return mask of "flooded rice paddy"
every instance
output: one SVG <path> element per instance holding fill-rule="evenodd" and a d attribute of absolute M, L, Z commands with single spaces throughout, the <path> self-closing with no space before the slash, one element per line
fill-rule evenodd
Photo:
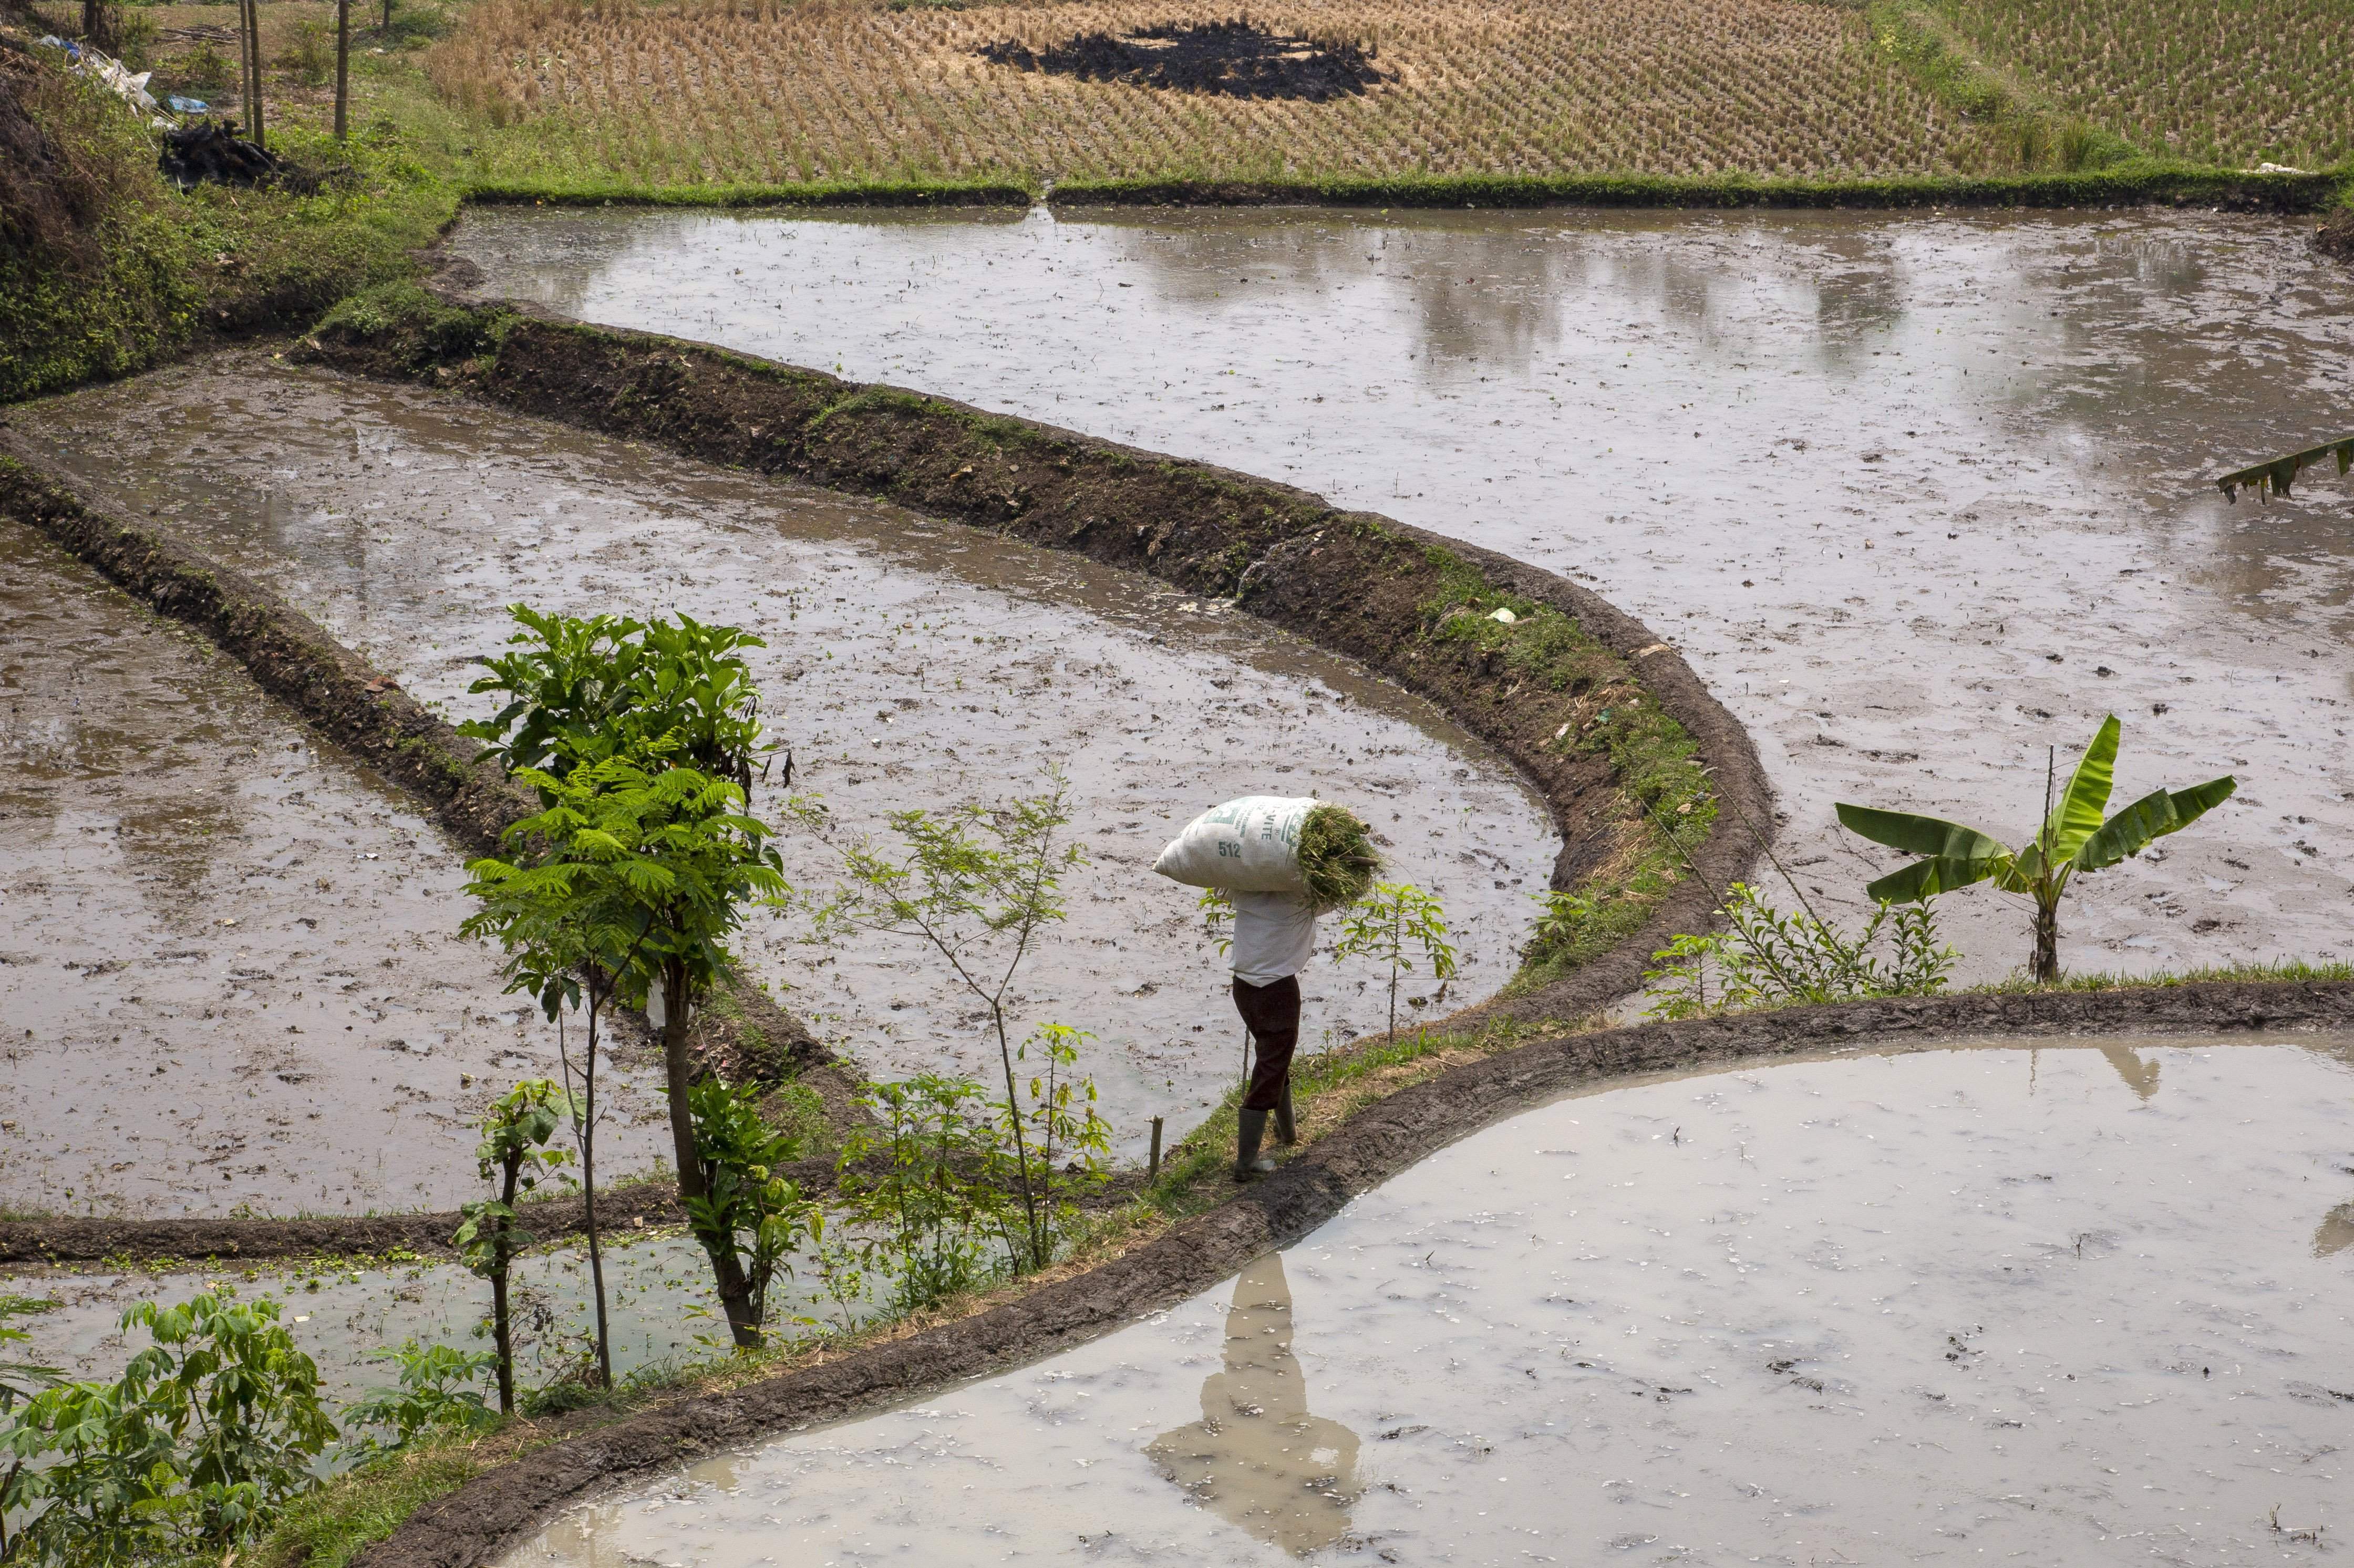
<path fill-rule="evenodd" d="M 536 1012 L 504 995 L 493 956 L 453 937 L 463 873 L 454 850 L 408 802 L 258 691 L 243 669 L 196 634 L 150 611 L 22 524 L 0 520 L 0 1208 L 120 1216 L 355 1211 L 448 1206 L 473 1193 L 474 1123 L 495 1085 L 556 1072 L 556 1040 Z M 615 1070 L 608 1170 L 645 1168 L 663 1147 L 660 1107 L 627 1070 Z"/>
<path fill-rule="evenodd" d="M 1122 1151 L 1140 1155 L 1156 1113 L 1182 1130 L 1239 1071 L 1240 1032 L 1190 891 L 1149 874 L 1150 860 L 1186 821 L 1220 800 L 1248 793 L 1313 794 L 1355 805 L 1377 829 L 1394 874 L 1442 896 L 1466 959 L 1447 997 L 1406 986 L 1417 1012 L 1487 995 L 1510 976 L 1559 843 L 1543 808 L 1500 759 L 1425 704 L 1298 640 L 1132 576 L 866 502 L 713 470 L 440 394 L 287 368 L 257 355 L 194 365 L 15 412 L 16 450 L 272 586 L 452 719 L 493 711 L 494 698 L 466 695 L 479 659 L 508 636 L 507 603 L 590 612 L 686 613 L 748 627 L 769 642 L 753 656 L 769 724 L 792 748 L 795 787 L 822 797 L 843 833 L 882 830 L 888 811 L 1038 792 L 1062 769 L 1089 863 L 1066 880 L 1070 914 L 1028 963 L 1015 1004 L 1020 1024 L 1062 1022 L 1098 1036 L 1087 1055 Z M 754 973 L 878 1075 L 994 1070 L 979 1005 L 923 950 L 886 939 L 822 950 L 800 944 L 802 918 L 761 912 L 744 944 Z M 1383 1026 L 1385 1004 L 1373 967 L 1319 960 L 1307 975 L 1310 1044 Z M 791 881 L 822 891 L 839 864 L 814 837 L 790 831 L 779 841 Z M 439 918 L 452 928 L 464 911 L 446 887 Z M 775 819 L 781 791 L 763 786 L 753 803 Z"/>
<path fill-rule="evenodd" d="M 2354 1036 L 1942 1046 L 1656 1080 L 1555 1102 L 1433 1157 L 1233 1282 L 1053 1361 L 942 1392 L 917 1408 L 789 1436 L 691 1467 L 564 1515 L 507 1561 L 512 1568 L 1013 1561 L 1065 1563 L 1876 1563 L 1936 1561 L 2211 1564 L 2317 1559 L 2354 1523 Z"/>
<path fill-rule="evenodd" d="M 179 1304 L 204 1291 L 227 1289 L 244 1299 L 274 1298 L 297 1346 L 318 1364 L 323 1397 L 334 1406 L 396 1381 L 397 1370 L 374 1359 L 375 1351 L 408 1341 L 488 1350 L 489 1286 L 458 1264 L 412 1259 L 407 1262 L 321 1261 L 303 1266 L 108 1272 L 21 1269 L 0 1276 L 0 1289 L 55 1305 L 14 1321 L 31 1336 L 25 1354 L 77 1378 L 111 1379 L 148 1340 L 143 1330 L 124 1333 L 119 1325 L 124 1309 L 143 1299 Z M 606 1240 L 603 1259 L 616 1377 L 724 1354 L 729 1339 L 705 1252 L 684 1235 L 631 1241 L 625 1231 Z M 513 1265 L 519 1386 L 530 1389 L 578 1376 L 594 1329 L 586 1248 L 573 1245 L 528 1253 Z M 797 1255 L 771 1285 L 771 1321 L 829 1320 L 837 1305 L 824 1298 L 810 1259 Z"/>
<path fill-rule="evenodd" d="M 2300 221 L 2180 214 L 1354 213 L 1262 210 L 1117 214 L 766 216 L 475 211 L 452 239 L 486 286 L 595 321 L 658 330 L 910 387 L 1281 479 L 1578 577 L 1676 642 L 1755 736 L 1782 794 L 1784 858 L 1813 894 L 1852 901 L 1881 861 L 1833 825 L 1837 800 L 1902 804 L 2024 833 L 2040 815 L 2046 747 L 2078 747 L 2109 710 L 2127 721 L 2121 791 L 2238 774 L 2240 797 L 2142 862 L 2080 884 L 2063 933 L 2063 963 L 2127 971 L 2279 955 L 2348 956 L 2349 625 L 2354 524 L 2344 482 L 2318 476 L 2288 503 L 2225 504 L 2210 475 L 2338 432 L 2354 394 L 2354 275 L 2310 252 Z M 1999 977 L 2024 959 L 2024 920 L 1982 889 L 1943 903 L 1969 980 Z"/>

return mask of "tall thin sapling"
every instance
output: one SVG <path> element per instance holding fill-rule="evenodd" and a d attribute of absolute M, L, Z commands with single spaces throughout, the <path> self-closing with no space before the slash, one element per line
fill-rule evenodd
<path fill-rule="evenodd" d="M 1337 962 L 1363 954 L 1373 958 L 1388 969 L 1389 1034 L 1396 1034 L 1398 990 L 1401 976 L 1414 972 L 1417 954 L 1442 987 L 1457 974 L 1458 954 L 1448 940 L 1449 931 L 1439 900 L 1413 884 L 1380 883 L 1348 909 L 1334 955 Z"/>
<path fill-rule="evenodd" d="M 480 1174 L 494 1186 L 496 1195 L 462 1205 L 461 1225 L 452 1239 L 468 1268 L 492 1284 L 493 1340 L 501 1413 L 514 1413 L 513 1328 L 508 1283 L 513 1260 L 532 1240 L 520 1226 L 515 1205 L 520 1196 L 536 1186 L 544 1174 L 559 1167 L 568 1159 L 568 1152 L 547 1145 L 563 1120 L 565 1091 L 548 1079 L 522 1082 L 489 1107 L 481 1125 L 484 1137 L 477 1150 Z"/>
<path fill-rule="evenodd" d="M 1031 1151 L 1017 1084 L 1016 1050 L 1008 1027 L 1008 1004 L 1015 977 L 1044 927 L 1066 917 L 1059 876 L 1086 862 L 1080 846 L 1057 842 L 1069 820 L 1067 785 L 1058 775 L 1048 793 L 1015 799 L 993 808 L 970 803 L 939 813 L 909 809 L 888 818 L 901 847 L 887 853 L 863 838 L 841 851 L 847 878 L 829 897 L 809 903 L 813 939 L 825 940 L 843 927 L 924 941 L 941 956 L 958 980 L 985 1007 L 1002 1070 L 1005 1118 L 1013 1147 L 1014 1175 L 1024 1215 L 1015 1269 L 1025 1272 L 1051 1262 L 1054 1225 L 1049 1197 Z M 822 838 L 828 827 L 822 808 L 804 800 L 796 811 Z"/>

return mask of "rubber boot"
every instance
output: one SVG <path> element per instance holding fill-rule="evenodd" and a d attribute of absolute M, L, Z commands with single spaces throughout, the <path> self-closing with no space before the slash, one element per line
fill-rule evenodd
<path fill-rule="evenodd" d="M 1280 1099 L 1273 1113 L 1274 1126 L 1278 1142 L 1286 1147 L 1296 1146 L 1298 1140 L 1290 1082 L 1287 1076 L 1282 1088 Z"/>
<path fill-rule="evenodd" d="M 1277 1169 L 1273 1159 L 1260 1155 L 1260 1149 L 1270 1113 L 1267 1110 L 1243 1107 L 1238 1110 L 1238 1134 L 1236 1160 L 1233 1174 L 1236 1183 L 1248 1183 Z"/>

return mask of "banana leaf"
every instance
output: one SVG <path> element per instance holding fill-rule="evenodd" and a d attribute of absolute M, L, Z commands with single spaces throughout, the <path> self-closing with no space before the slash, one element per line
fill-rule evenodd
<path fill-rule="evenodd" d="M 2236 490 L 2243 485 L 2254 488 L 2262 498 L 2268 493 L 2289 496 L 2296 473 L 2334 455 L 2338 473 L 2342 476 L 2354 467 L 2354 436 L 2343 437 L 2304 450 L 2267 460 L 2220 477 L 2216 482 L 2230 501 L 2236 502 Z"/>
<path fill-rule="evenodd" d="M 2114 770 L 2121 736 L 2120 720 L 2110 714 L 2086 748 L 2038 840 L 2038 847 L 2048 847 L 2049 859 L 2054 865 L 2066 864 L 2100 827 L 2114 782 Z"/>
<path fill-rule="evenodd" d="M 1871 883 L 1866 889 L 1867 895 L 1876 901 L 1895 904 L 1916 903 L 1936 895 L 2000 875 L 2012 864 L 2010 854 L 2005 852 L 1994 855 L 1977 857 L 1934 856 L 1923 859 Z"/>
<path fill-rule="evenodd" d="M 2009 854 L 2005 846 L 1974 828 L 1920 814 L 1886 810 L 1841 802 L 1836 805 L 1837 815 L 1844 827 L 1872 842 L 1910 853 L 1963 861 L 1974 861 Z"/>
<path fill-rule="evenodd" d="M 2236 778 L 2225 776 L 2180 791 L 2157 790 L 2124 809 L 2102 826 L 2079 851 L 2076 858 L 2081 870 L 2098 870 L 2136 854 L 2155 840 L 2183 828 L 2236 792 Z"/>

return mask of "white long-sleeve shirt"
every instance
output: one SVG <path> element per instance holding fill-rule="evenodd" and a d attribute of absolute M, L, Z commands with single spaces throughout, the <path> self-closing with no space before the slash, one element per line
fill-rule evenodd
<path fill-rule="evenodd" d="M 1234 978 L 1254 986 L 1265 986 L 1301 971 L 1311 959 L 1315 942 L 1315 915 L 1305 897 L 1292 894 L 1235 892 L 1229 895 L 1235 913 L 1230 956 Z"/>

